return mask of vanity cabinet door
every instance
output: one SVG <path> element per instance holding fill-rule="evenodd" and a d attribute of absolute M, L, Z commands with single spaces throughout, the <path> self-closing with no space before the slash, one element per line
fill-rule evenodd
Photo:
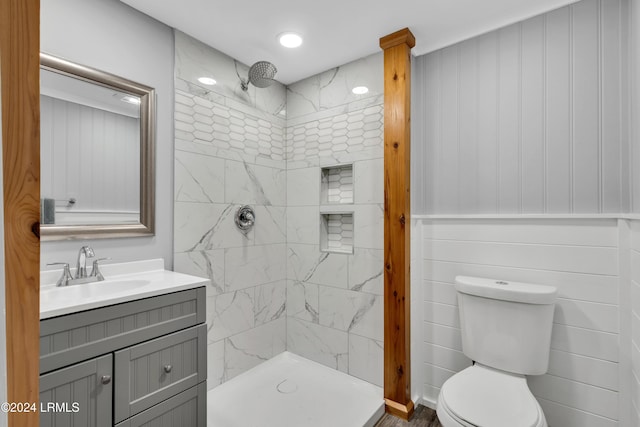
<path fill-rule="evenodd" d="M 201 383 L 197 386 L 189 389 L 171 398 L 116 425 L 116 427 L 206 427 L 206 383 Z"/>
<path fill-rule="evenodd" d="M 115 384 L 114 411 L 115 423 L 118 423 L 175 395 L 197 385 L 206 380 L 206 325 L 200 325 L 115 352 Z"/>
<path fill-rule="evenodd" d="M 40 427 L 112 427 L 112 378 L 113 356 L 109 354 L 40 376 Z"/>

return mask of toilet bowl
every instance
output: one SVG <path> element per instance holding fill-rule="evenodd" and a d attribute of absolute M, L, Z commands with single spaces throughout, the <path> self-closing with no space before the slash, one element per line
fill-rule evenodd
<path fill-rule="evenodd" d="M 476 364 L 455 375 L 443 385 L 438 399 L 437 412 L 439 420 L 443 427 L 547 427 L 546 419 L 539 404 L 529 389 L 525 377 L 504 372 Z"/>
<path fill-rule="evenodd" d="M 443 427 L 548 427 L 541 407 L 529 389 L 525 375 L 541 375 L 547 372 L 554 307 L 557 291 L 556 287 L 499 280 L 458 276 L 455 287 L 457 292 L 462 340 L 462 350 L 475 364 L 452 376 L 442 385 L 437 404 L 437 415 Z"/>

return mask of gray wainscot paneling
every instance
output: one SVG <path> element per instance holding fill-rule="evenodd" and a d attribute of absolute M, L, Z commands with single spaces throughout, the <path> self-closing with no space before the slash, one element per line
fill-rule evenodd
<path fill-rule="evenodd" d="M 418 214 L 619 213 L 629 210 L 626 105 L 627 99 L 625 2 L 621 0 L 586 0 L 486 34 L 416 58 L 414 78 L 416 82 L 413 121 L 415 154 L 413 158 L 413 212 Z"/>

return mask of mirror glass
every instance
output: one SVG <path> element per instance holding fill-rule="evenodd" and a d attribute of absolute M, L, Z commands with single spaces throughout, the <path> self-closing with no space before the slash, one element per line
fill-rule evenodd
<path fill-rule="evenodd" d="M 41 53 L 41 235 L 43 240 L 108 237 L 139 236 L 153 234 L 153 168 L 154 90 L 119 77 Z"/>

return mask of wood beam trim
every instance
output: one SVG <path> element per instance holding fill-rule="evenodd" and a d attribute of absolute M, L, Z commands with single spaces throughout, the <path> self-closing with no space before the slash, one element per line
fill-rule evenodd
<path fill-rule="evenodd" d="M 412 33 L 406 28 L 380 39 L 380 45 L 384 50 L 384 203 L 385 207 L 384 236 L 384 294 L 384 394 L 387 412 L 408 420 L 412 414 L 414 407 L 411 397 L 410 368 L 410 179 L 410 125 L 411 85 L 411 49 L 415 44 L 415 39 Z"/>
<path fill-rule="evenodd" d="M 404 418 L 402 419 L 408 420 L 408 419 L 414 411 L 414 404 L 411 400 L 405 405 L 400 404 L 394 401 L 389 399 L 385 399 L 385 404 L 386 412 L 397 417 Z"/>
<path fill-rule="evenodd" d="M 39 76 L 40 0 L 1 0 L 0 5 L 0 94 L 2 109 L 2 151 L 3 173 L 5 297 L 7 368 L 7 402 L 39 404 L 39 292 L 40 248 L 39 244 L 40 178 Z M 8 413 L 9 427 L 39 427 L 39 413 L 35 412 Z"/>
<path fill-rule="evenodd" d="M 410 48 L 413 48 L 415 45 L 415 37 L 408 28 L 404 28 L 386 36 L 380 39 L 380 47 L 384 50 L 398 45 L 405 44 Z"/>

